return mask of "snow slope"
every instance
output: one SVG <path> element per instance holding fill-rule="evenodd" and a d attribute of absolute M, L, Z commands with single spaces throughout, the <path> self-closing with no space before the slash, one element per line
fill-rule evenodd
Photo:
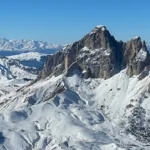
<path fill-rule="evenodd" d="M 52 101 L 46 97 L 51 95 L 55 91 L 58 86 L 63 86 L 62 76 L 58 77 L 49 79 L 44 81 L 40 81 L 34 85 L 33 85 L 17 93 L 18 97 L 14 92 L 13 94 L 8 96 L 4 96 L 3 104 L 1 106 L 1 122 L 0 127 L 1 135 L 3 139 L 1 143 L 1 149 L 17 149 L 15 150 L 24 149 L 37 149 L 35 150 L 43 149 L 47 150 L 51 149 L 92 149 L 100 149 L 104 150 L 109 147 L 114 147 L 114 150 L 117 147 L 106 133 L 103 132 L 104 124 L 104 119 L 102 115 L 97 111 L 86 105 L 84 100 L 75 92 L 70 89 L 66 89 L 55 97 Z M 22 92 L 27 92 L 26 95 L 22 95 Z"/>
<path fill-rule="evenodd" d="M 3 81 L 13 79 L 15 78 L 16 79 L 30 78 L 28 79 L 36 79 L 34 78 L 38 75 L 34 75 L 30 73 L 30 72 L 25 69 L 23 65 L 20 65 L 19 61 L 18 61 L 14 59 L 9 59 L 5 57 L 0 57 L 0 80 L 5 80 Z"/>
<path fill-rule="evenodd" d="M 37 59 L 35 60 L 40 61 L 42 55 L 43 56 L 47 56 L 47 54 L 43 54 L 36 52 L 27 52 L 29 53 L 24 53 L 17 55 L 8 56 L 8 58 L 20 60 L 18 61 L 28 61 L 32 59 Z"/>
<path fill-rule="evenodd" d="M 150 115 L 149 104 L 150 97 L 148 91 L 148 87 L 150 83 L 150 79 L 149 76 L 140 81 L 137 76 L 130 78 L 126 75 L 126 70 L 124 70 L 107 80 L 99 79 L 84 79 L 77 73 L 70 77 L 66 77 L 63 75 L 56 77 L 48 77 L 47 79 L 41 80 L 14 92 L 5 95 L 0 98 L 0 137 L 1 135 L 0 145 L 2 150 L 9 150 L 13 149 L 18 150 L 40 150 L 38 149 L 47 150 L 75 150 L 73 149 L 82 150 L 125 150 L 138 150 L 143 149 L 148 150 L 150 147 L 148 142 L 144 142 L 137 139 L 136 135 L 133 135 L 130 129 L 130 123 L 129 118 L 135 118 L 132 115 L 136 107 L 142 107 L 146 111 L 145 116 L 145 120 L 149 118 Z M 147 97 L 142 95 L 147 94 Z M 132 106 L 128 107 L 130 103 Z"/>
<path fill-rule="evenodd" d="M 4 57 L 0 57 L 0 99 L 2 95 L 5 95 L 11 92 L 11 91 L 15 91 L 26 84 L 30 84 L 29 83 L 37 78 L 38 73 L 37 69 L 26 67 L 20 64 L 21 63 L 17 60 Z"/>
<path fill-rule="evenodd" d="M 27 52 L 29 53 L 24 53 L 16 55 L 8 56 L 8 58 L 12 59 L 19 60 L 20 63 L 25 66 L 32 67 L 36 68 L 41 70 L 47 58 L 48 54 L 46 54 L 35 52 Z"/>

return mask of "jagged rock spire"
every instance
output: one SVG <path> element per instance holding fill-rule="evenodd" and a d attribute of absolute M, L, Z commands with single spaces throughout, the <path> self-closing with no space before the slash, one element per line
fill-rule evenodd
<path fill-rule="evenodd" d="M 122 69 L 127 68 L 127 73 L 129 76 L 141 74 L 142 72 L 149 71 L 150 69 L 150 55 L 147 50 L 146 45 L 146 43 L 142 41 L 140 37 L 136 37 L 125 43 L 125 42 L 115 40 L 115 39 L 110 33 L 105 26 L 99 25 L 94 28 L 90 33 L 85 36 L 80 40 L 65 48 L 64 50 L 60 51 L 53 55 L 49 57 L 46 63 L 42 72 L 42 77 L 46 77 L 51 74 L 53 74 L 57 75 L 62 73 L 65 72 L 66 68 L 66 57 L 67 59 L 67 68 L 76 62 L 76 66 L 78 66 L 77 68 L 85 72 L 86 72 L 86 77 L 100 78 L 104 78 L 106 79 L 121 71 Z"/>

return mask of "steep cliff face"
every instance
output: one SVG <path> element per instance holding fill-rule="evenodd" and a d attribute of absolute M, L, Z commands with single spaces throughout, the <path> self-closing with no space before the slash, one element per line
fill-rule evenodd
<path fill-rule="evenodd" d="M 109 32 L 105 26 L 96 26 L 92 31 L 80 40 L 68 46 L 62 50 L 53 55 L 49 57 L 46 63 L 42 72 L 42 78 L 44 78 L 48 76 L 53 74 L 56 75 L 62 74 L 64 72 L 70 72 L 70 66 L 72 66 L 72 64 L 76 64 L 75 66 L 82 71 L 84 77 L 89 78 L 87 77 L 98 78 L 102 78 L 106 79 L 121 71 L 123 69 L 127 67 L 127 73 L 130 77 L 131 76 L 139 74 L 143 72 L 148 72 L 150 68 L 150 56 L 147 50 L 145 42 L 142 42 L 141 38 L 140 37 L 136 37 L 132 39 L 126 43 L 121 41 L 117 41 Z"/>
<path fill-rule="evenodd" d="M 123 60 L 124 58 L 124 63 L 128 68 L 127 73 L 129 76 L 141 74 L 140 73 L 148 72 L 150 69 L 150 55 L 147 49 L 145 41 L 143 42 L 142 42 L 140 37 L 137 37 L 131 40 L 132 41 L 127 42 L 125 48 L 124 55 Z"/>

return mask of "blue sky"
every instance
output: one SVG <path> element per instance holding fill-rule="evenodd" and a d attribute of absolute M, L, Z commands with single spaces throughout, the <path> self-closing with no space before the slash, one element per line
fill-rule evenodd
<path fill-rule="evenodd" d="M 54 43 L 66 44 L 71 43 L 83 37 L 87 33 L 91 31 L 95 26 L 100 24 L 104 25 L 108 28 L 112 35 L 114 35 L 117 40 L 121 40 L 121 39 L 125 41 L 130 39 L 135 36 L 140 36 L 149 43 L 150 41 L 150 20 L 149 16 L 150 12 L 150 0 L 1 0 L 0 5 L 0 37 L 4 37 L 10 39 L 30 39 L 41 40 Z"/>

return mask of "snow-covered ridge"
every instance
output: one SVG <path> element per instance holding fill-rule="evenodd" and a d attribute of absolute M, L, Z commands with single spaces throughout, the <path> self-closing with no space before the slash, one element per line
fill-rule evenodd
<path fill-rule="evenodd" d="M 17 55 L 8 56 L 8 58 L 15 59 L 20 61 L 24 61 L 35 60 L 40 61 L 40 60 L 42 56 L 47 56 L 47 54 L 43 54 L 36 52 L 27 52 L 29 53 L 24 53 Z"/>
<path fill-rule="evenodd" d="M 15 59 L 4 57 L 0 57 L 0 100 L 2 96 L 11 92 L 15 91 L 25 85 L 28 84 L 37 78 L 39 72 L 38 68 L 34 68 L 31 66 L 24 65 L 21 61 Z M 33 61 L 29 61 L 29 63 L 31 62 Z M 39 62 L 40 64 L 40 61 Z"/>
<path fill-rule="evenodd" d="M 9 40 L 4 38 L 0 38 L 0 50 L 3 51 L 7 50 L 8 51 L 34 51 L 50 49 L 58 49 L 62 48 L 62 46 L 58 44 L 53 44 L 41 41 L 29 40 Z"/>
<path fill-rule="evenodd" d="M 28 53 L 23 53 L 16 55 L 7 56 L 7 58 L 17 60 L 24 66 L 35 68 L 40 70 L 42 69 L 45 62 L 48 56 L 48 54 L 41 53 L 37 52 L 26 52 Z"/>
<path fill-rule="evenodd" d="M 29 68 L 26 67 L 25 69 L 25 66 L 21 65 L 19 61 L 14 59 L 9 59 L 5 57 L 0 57 L 0 80 L 1 82 L 14 79 L 21 79 L 26 78 L 30 79 L 34 79 L 38 76 L 36 74 L 30 73 Z"/>
<path fill-rule="evenodd" d="M 146 44 L 147 46 L 148 51 L 150 52 L 150 44 Z"/>

